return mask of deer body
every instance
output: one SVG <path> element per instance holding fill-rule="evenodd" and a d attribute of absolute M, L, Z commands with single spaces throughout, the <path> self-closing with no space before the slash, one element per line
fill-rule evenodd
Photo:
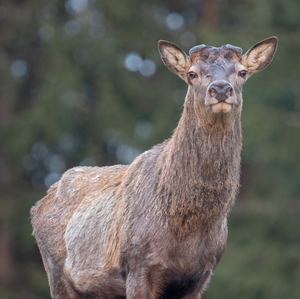
<path fill-rule="evenodd" d="M 227 215 L 234 202 L 239 184 L 241 141 L 241 124 L 240 119 L 242 103 L 241 88 L 247 76 L 266 67 L 274 55 L 277 43 L 277 38 L 270 38 L 255 45 L 242 57 L 240 49 L 229 45 L 218 48 L 199 46 L 191 49 L 189 57 L 175 45 L 164 41 L 159 44 L 161 56 L 167 67 L 185 80 L 189 85 L 182 117 L 171 138 L 140 155 L 128 166 L 119 165 L 110 167 L 79 167 L 70 170 L 63 175 L 60 181 L 50 188 L 46 197 L 37 203 L 31 210 L 34 233 L 43 258 L 53 298 L 201 298 L 202 292 L 225 249 L 227 234 Z M 244 77 L 240 72 L 246 72 Z"/>

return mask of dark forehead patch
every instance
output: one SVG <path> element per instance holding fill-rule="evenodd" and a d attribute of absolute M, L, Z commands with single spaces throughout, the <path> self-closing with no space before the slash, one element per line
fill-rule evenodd
<path fill-rule="evenodd" d="M 228 60 L 235 60 L 240 61 L 242 57 L 242 49 L 238 47 L 233 46 L 229 44 L 225 45 L 227 46 L 222 46 L 219 48 L 210 46 L 202 45 L 196 46 L 191 49 L 190 49 L 189 53 L 193 64 L 197 61 L 202 60 L 200 61 L 205 61 L 211 63 L 212 63 L 220 57 L 225 59 Z"/>

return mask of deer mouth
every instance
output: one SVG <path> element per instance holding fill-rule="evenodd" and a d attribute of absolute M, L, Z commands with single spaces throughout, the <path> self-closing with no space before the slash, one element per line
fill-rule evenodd
<path fill-rule="evenodd" d="M 231 112 L 233 108 L 233 104 L 224 102 L 220 102 L 210 105 L 211 111 L 214 113 L 227 113 Z"/>

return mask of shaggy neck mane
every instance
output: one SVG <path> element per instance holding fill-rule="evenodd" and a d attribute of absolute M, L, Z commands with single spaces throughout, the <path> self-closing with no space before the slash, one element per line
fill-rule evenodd
<path fill-rule="evenodd" d="M 232 206 L 239 186 L 241 139 L 241 132 L 240 115 L 228 126 L 224 126 L 226 114 L 215 115 L 213 127 L 206 120 L 198 118 L 195 113 L 193 91 L 189 88 L 182 116 L 178 125 L 172 137 L 166 145 L 160 158 L 161 172 L 159 187 L 159 191 L 162 207 L 169 215 L 169 220 L 176 228 L 178 234 L 185 235 L 196 229 L 205 231 L 224 219 Z"/>

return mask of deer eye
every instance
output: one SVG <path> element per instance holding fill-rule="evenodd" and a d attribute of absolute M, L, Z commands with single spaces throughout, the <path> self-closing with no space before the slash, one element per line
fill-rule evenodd
<path fill-rule="evenodd" d="M 248 72 L 245 70 L 243 70 L 239 72 L 238 75 L 243 78 L 245 78 Z"/>
<path fill-rule="evenodd" d="M 189 72 L 188 75 L 190 79 L 193 79 L 198 77 L 198 75 L 194 72 Z"/>

